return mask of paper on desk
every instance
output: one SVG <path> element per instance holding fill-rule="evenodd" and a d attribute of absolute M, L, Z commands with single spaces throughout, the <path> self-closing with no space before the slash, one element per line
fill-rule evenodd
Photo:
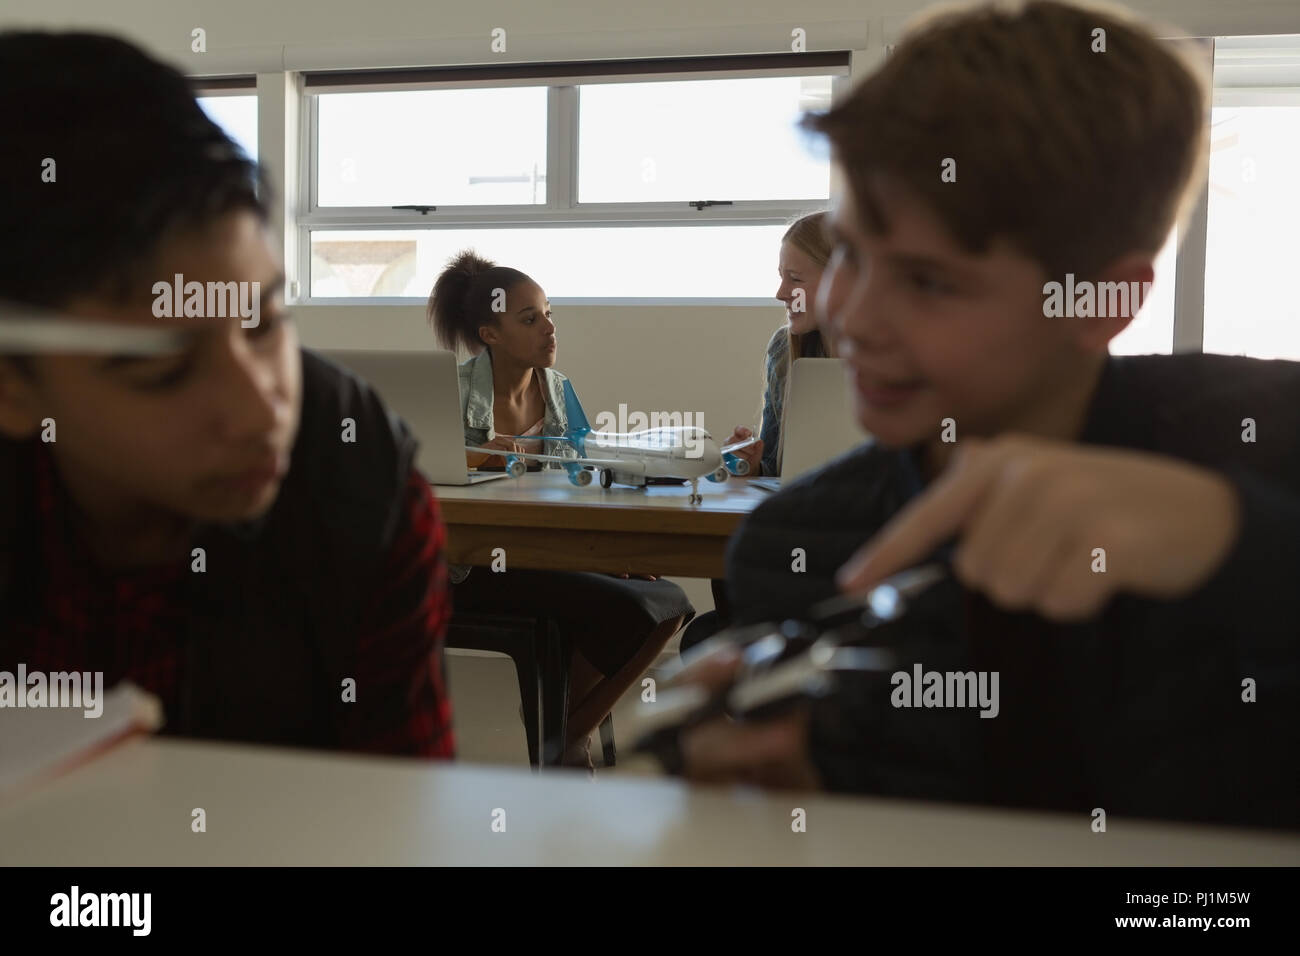
<path fill-rule="evenodd" d="M 100 716 L 89 718 L 81 708 L 7 707 L 0 709 L 0 793 L 71 768 L 135 733 L 152 733 L 163 725 L 162 705 L 158 698 L 128 682 L 123 682 L 103 694 L 103 709 Z"/>

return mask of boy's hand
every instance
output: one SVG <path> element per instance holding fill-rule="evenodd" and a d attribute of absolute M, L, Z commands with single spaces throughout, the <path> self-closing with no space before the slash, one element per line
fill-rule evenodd
<path fill-rule="evenodd" d="M 864 589 L 922 559 L 947 538 L 959 537 L 953 568 L 962 583 L 986 593 L 998 605 L 1015 610 L 1032 610 L 1054 619 L 1077 620 L 1097 615 L 1117 591 L 1162 598 L 1182 597 L 1204 583 L 1225 559 L 1240 529 L 1240 504 L 1231 483 L 1211 470 L 1150 453 L 1082 446 L 1028 437 L 1006 437 L 988 441 L 964 439 L 942 476 L 888 524 L 839 571 L 838 582 L 847 591 Z M 1105 550 L 1105 571 L 1093 571 L 1098 547 Z"/>
<path fill-rule="evenodd" d="M 761 471 L 761 461 L 764 444 L 761 439 L 752 444 L 731 453 L 749 463 L 750 469 L 745 477 L 757 476 Z M 751 438 L 753 433 L 751 428 L 741 425 L 735 428 L 731 436 L 722 443 L 723 446 L 745 441 Z"/>
<path fill-rule="evenodd" d="M 820 780 L 808 756 L 807 711 L 801 710 L 793 714 L 762 722 L 740 723 L 721 718 L 691 729 L 682 736 L 681 749 L 685 764 L 684 777 L 700 783 L 745 783 L 780 789 L 820 789 Z M 734 647 L 724 647 L 692 663 L 674 683 L 695 683 L 717 692 L 730 684 L 740 664 L 740 655 Z"/>

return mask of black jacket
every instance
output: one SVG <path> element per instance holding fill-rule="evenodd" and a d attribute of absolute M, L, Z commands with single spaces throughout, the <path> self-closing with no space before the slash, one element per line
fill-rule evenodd
<path fill-rule="evenodd" d="M 908 671 L 914 661 L 932 670 L 998 670 L 1002 712 L 982 720 L 974 710 L 894 708 L 887 675 L 845 678 L 838 693 L 814 707 L 810 748 L 829 789 L 999 803 L 1076 811 L 1282 826 L 1300 826 L 1300 706 L 1300 364 L 1209 355 L 1112 357 L 1099 380 L 1081 442 L 1151 451 L 1216 469 L 1233 481 L 1243 505 L 1243 528 L 1233 551 L 1214 577 L 1195 593 L 1176 603 L 1119 596 L 1096 620 L 1067 627 L 1030 614 L 1006 612 L 951 582 L 939 586 L 896 638 Z M 738 619 L 745 622 L 799 615 L 812 602 L 835 593 L 834 571 L 923 487 L 912 452 L 866 444 L 788 487 L 756 509 L 734 538 L 728 554 L 728 586 Z M 807 572 L 792 572 L 792 547 L 806 550 Z M 1257 703 L 1243 703 L 1242 681 L 1255 679 Z M 1256 442 L 1242 442 L 1243 418 L 1255 421 Z"/>
<path fill-rule="evenodd" d="M 206 573 L 192 573 L 187 584 L 189 609 L 184 641 L 180 712 L 166 715 L 166 732 L 198 737 L 320 747 L 338 746 L 343 679 L 353 675 L 361 618 L 400 522 L 405 489 L 417 444 L 404 424 L 389 413 L 373 390 L 349 373 L 311 352 L 302 352 L 302 417 L 288 472 L 272 510 L 256 522 L 240 526 L 210 526 L 201 531 L 194 544 L 206 550 Z M 40 593 L 43 569 L 29 557 L 38 552 L 34 502 L 33 444 L 0 440 L 0 667 L 16 663 L 4 640 L 10 624 L 36 612 L 31 596 Z M 341 442 L 343 418 L 356 422 L 356 443 Z"/>

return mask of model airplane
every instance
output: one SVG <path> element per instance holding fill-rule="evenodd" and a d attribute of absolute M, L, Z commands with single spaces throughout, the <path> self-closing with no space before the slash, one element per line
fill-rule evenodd
<path fill-rule="evenodd" d="M 505 457 L 506 471 L 513 477 L 521 477 L 527 470 L 527 461 L 557 462 L 567 471 L 570 482 L 580 487 L 592 483 L 592 468 L 598 469 L 602 487 L 608 488 L 615 483 L 643 487 L 652 476 L 690 480 L 692 490 L 689 500 L 691 504 L 702 502 L 698 482 L 702 478 L 715 482 L 725 481 L 730 475 L 743 476 L 749 472 L 749 463 L 733 453 L 754 443 L 756 438 L 720 447 L 707 430 L 698 426 L 677 426 L 654 428 L 626 433 L 593 431 L 570 383 L 563 382 L 568 430 L 564 435 L 498 436 L 515 439 L 563 442 L 573 454 L 553 455 L 523 452 L 505 453 L 499 450 L 466 445 L 466 451 Z"/>

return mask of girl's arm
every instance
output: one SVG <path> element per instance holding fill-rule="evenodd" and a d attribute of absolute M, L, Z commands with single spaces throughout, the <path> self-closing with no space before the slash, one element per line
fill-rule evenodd
<path fill-rule="evenodd" d="M 765 386 L 759 436 L 763 443 L 761 475 L 774 476 L 779 475 L 778 451 L 780 442 L 782 410 L 778 408 L 778 402 L 784 397 L 779 394 L 781 386 L 777 374 L 777 370 L 785 359 L 779 346 L 779 340 L 775 335 L 767 350 L 765 366 Z M 779 330 L 777 335 L 785 335 L 784 330 Z"/>

